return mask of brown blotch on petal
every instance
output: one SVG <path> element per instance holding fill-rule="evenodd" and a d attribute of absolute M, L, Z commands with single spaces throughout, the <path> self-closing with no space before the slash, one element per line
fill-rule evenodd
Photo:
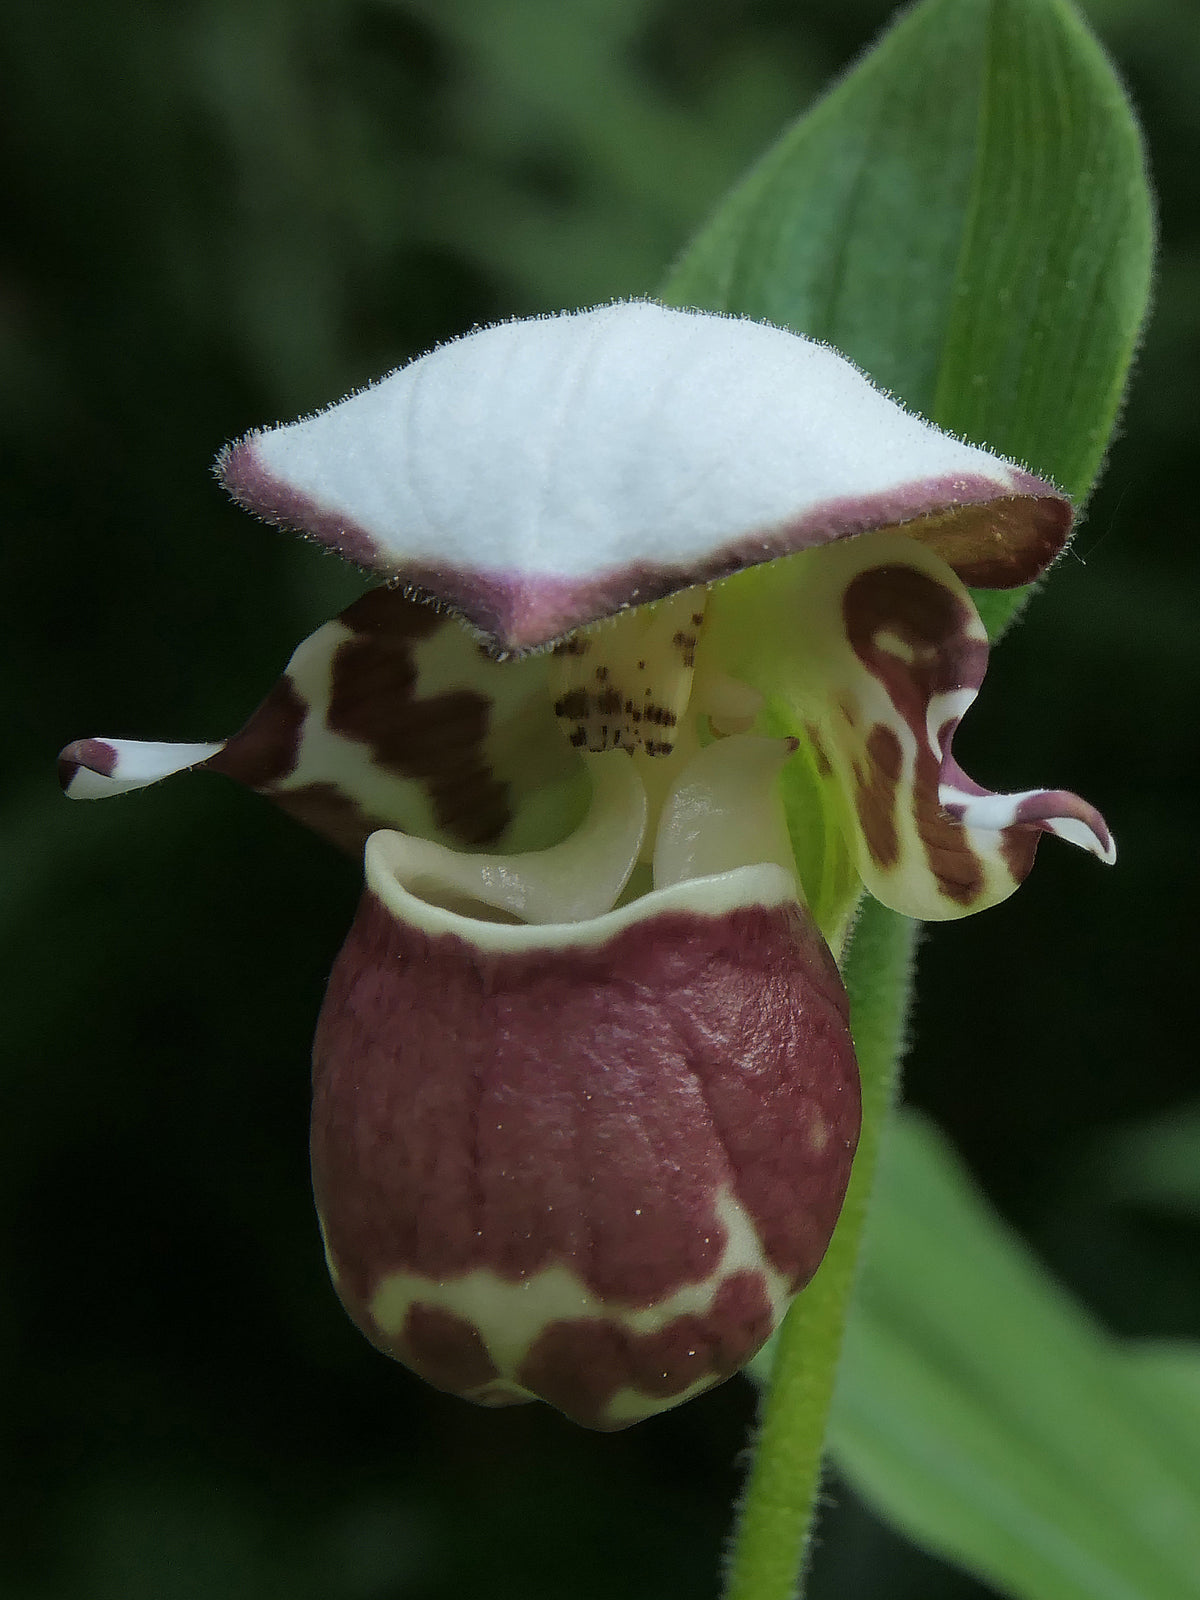
<path fill-rule="evenodd" d="M 821 737 L 820 731 L 814 723 L 805 723 L 805 730 L 806 736 L 813 755 L 814 762 L 819 776 L 825 779 L 833 775 L 833 768 Z"/>
<path fill-rule="evenodd" d="M 919 749 L 916 782 L 913 793 L 913 815 L 930 870 L 943 894 L 954 903 L 965 907 L 974 902 L 983 892 L 986 880 L 983 865 L 968 845 L 964 827 L 943 810 L 938 799 L 939 767 L 931 752 L 924 745 Z"/>
<path fill-rule="evenodd" d="M 485 844 L 495 839 L 510 822 L 507 787 L 496 779 L 483 754 L 492 705 L 486 696 L 464 689 L 421 698 L 412 647 L 448 625 L 436 612 L 411 600 L 397 590 L 384 588 L 367 593 L 343 612 L 337 622 L 350 633 L 329 659 L 330 695 L 326 718 L 328 729 L 359 745 L 378 768 L 417 783 L 425 790 L 439 825 L 464 844 Z M 273 799 L 285 810 L 354 855 L 360 852 L 367 833 L 392 822 L 368 814 L 355 800 L 353 774 L 344 790 L 334 774 L 313 782 L 287 785 L 303 766 L 304 744 L 312 708 L 286 672 L 240 731 L 205 765 Z"/>
<path fill-rule="evenodd" d="M 351 796 L 330 782 L 314 782 L 291 788 L 278 788 L 266 791 L 270 799 L 286 814 L 350 854 L 359 854 L 365 839 L 373 832 L 392 825 L 387 819 L 370 814 Z"/>
<path fill-rule="evenodd" d="M 480 845 L 495 840 L 510 821 L 507 787 L 495 777 L 482 752 L 489 725 L 490 700 L 472 690 L 460 689 L 418 698 L 416 669 L 405 637 L 388 633 L 361 632 L 338 648 L 334 656 L 327 722 L 330 729 L 366 746 L 378 766 L 424 785 L 439 826 L 467 844 Z"/>
<path fill-rule="evenodd" d="M 973 611 L 953 591 L 918 569 L 898 564 L 871 569 L 854 578 L 843 596 L 843 616 L 850 645 L 862 663 L 880 683 L 915 739 L 916 757 L 911 810 L 928 864 L 941 893 L 957 905 L 968 906 L 981 895 L 986 883 L 984 867 L 970 848 L 962 825 L 943 810 L 938 797 L 940 770 L 938 755 L 929 747 L 926 725 L 927 710 L 934 695 L 981 685 L 987 663 L 987 643 L 972 636 Z M 899 640 L 908 658 L 888 647 L 887 639 Z M 894 863 L 881 859 L 868 835 L 872 856 L 881 866 Z M 954 725 L 941 730 L 946 743 Z"/>
<path fill-rule="evenodd" d="M 424 640 L 430 637 L 445 625 L 445 620 L 432 606 L 414 601 L 395 588 L 381 587 L 368 591 L 341 613 L 338 619 L 343 625 L 357 633 L 386 635 L 388 642 Z"/>
<path fill-rule="evenodd" d="M 900 852 L 896 816 L 897 793 L 903 764 L 903 751 L 898 737 L 892 729 L 883 724 L 875 724 L 866 741 L 867 769 L 855 765 L 854 801 L 861 830 L 873 861 L 881 868 L 892 868 L 899 862 Z"/>
<path fill-rule="evenodd" d="M 843 597 L 843 618 L 849 643 L 863 665 L 878 679 L 901 715 L 922 741 L 926 706 L 934 694 L 963 687 L 979 687 L 987 662 L 987 642 L 969 637 L 972 611 L 950 590 L 917 568 L 889 564 L 860 573 L 848 586 Z M 879 642 L 881 634 L 896 638 L 912 654 L 907 661 Z"/>
<path fill-rule="evenodd" d="M 303 730 L 310 709 L 290 678 L 284 674 L 277 682 L 244 726 L 208 763 L 211 769 L 256 790 L 267 789 L 289 776 L 297 766 Z"/>
<path fill-rule="evenodd" d="M 1005 866 L 1017 883 L 1022 883 L 1031 870 L 1035 858 L 1040 835 L 1036 829 L 1026 826 L 1003 828 L 1000 838 L 1000 850 Z"/>

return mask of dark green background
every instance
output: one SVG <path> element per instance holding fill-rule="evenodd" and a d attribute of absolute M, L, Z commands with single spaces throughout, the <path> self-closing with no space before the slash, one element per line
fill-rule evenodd
<path fill-rule="evenodd" d="M 711 1596 L 753 1402 L 743 1381 L 621 1436 L 589 1436 L 539 1407 L 487 1414 L 433 1393 L 371 1352 L 343 1317 L 327 1284 L 307 1187 L 307 1052 L 323 982 L 357 897 L 357 871 L 255 800 L 205 778 L 107 806 L 69 807 L 53 787 L 53 754 L 75 735 L 216 738 L 236 726 L 301 636 L 356 590 L 354 576 L 226 505 L 206 471 L 216 447 L 250 425 L 292 417 L 477 321 L 649 291 L 731 178 L 868 41 L 889 13 L 884 0 L 578 0 L 185 0 L 157 4 L 59 2 L 4 11 L 4 235 L 0 303 L 5 399 L 3 900 L 4 1108 L 0 1122 L 3 1594 L 17 1600 L 394 1599 Z M 960 743 L 966 767 L 994 787 L 1072 786 L 1102 806 L 1123 847 L 1115 872 L 1049 841 L 1030 884 L 1006 907 L 931 934 L 925 947 L 908 1094 L 946 1125 L 1000 1208 L 1117 1331 L 1200 1335 L 1200 1273 L 1194 1224 L 1115 1201 L 1100 1152 L 1113 1128 L 1196 1097 L 1196 704 L 1200 694 L 1194 494 L 1200 274 L 1197 8 L 1188 0 L 1105 0 L 1088 7 L 1144 114 L 1163 212 L 1164 250 L 1157 308 L 1103 490 L 1049 588 L 1002 650 Z M 834 1481 L 811 1595 L 910 1600 L 983 1593 L 892 1538 Z"/>

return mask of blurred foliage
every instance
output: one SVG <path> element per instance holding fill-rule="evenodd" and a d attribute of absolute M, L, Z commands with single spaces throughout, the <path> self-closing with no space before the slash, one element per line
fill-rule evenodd
<path fill-rule="evenodd" d="M 847 1334 L 830 1436 L 834 1457 L 869 1499 L 926 1546 L 943 1551 L 1025 1600 L 1196 1600 L 1200 1578 L 1200 1342 L 1114 1341 L 1047 1275 L 986 1207 L 940 1137 L 912 1113 L 900 1113 L 889 1132 L 859 1297 Z"/>
<path fill-rule="evenodd" d="M 18 1600 L 191 1600 L 207 1596 L 443 1600 L 479 1590 L 529 1599 L 711 1595 L 753 1397 L 743 1381 L 629 1433 L 598 1439 L 533 1408 L 488 1415 L 432 1393 L 373 1354 L 345 1322 L 327 1285 L 307 1189 L 307 1050 L 323 981 L 357 895 L 357 872 L 247 797 L 201 780 L 108 807 L 61 806 L 49 771 L 54 750 L 81 732 L 203 739 L 235 727 L 300 636 L 355 589 L 350 574 L 224 505 L 206 473 L 213 450 L 241 428 L 305 411 L 472 322 L 651 290 L 730 181 L 884 22 L 885 1 L 485 0 L 55 0 L 2 13 L 7 224 L 0 263 L 0 342 L 5 402 L 3 941 L 6 1115 L 0 1123 L 4 1497 L 0 1590 Z M 947 1128 L 1001 1210 L 1117 1332 L 1159 1338 L 1200 1333 L 1196 1212 L 1153 1207 L 1155 1144 L 1126 1159 L 1145 1187 L 1108 1181 L 1123 1123 L 1171 1129 L 1173 1107 L 1196 1096 L 1193 945 L 1197 546 L 1191 535 L 1200 298 L 1198 54 L 1192 0 L 1097 0 L 1084 8 L 1124 71 L 1146 126 L 1160 192 L 1164 244 L 1159 300 L 1119 442 L 1075 549 L 993 665 L 987 690 L 962 735 L 964 765 L 994 784 L 1062 783 L 1101 803 L 1123 846 L 1115 874 L 1048 844 L 1030 884 L 1007 906 L 926 938 L 909 1094 Z M 987 1594 L 886 1531 L 835 1482 L 810 1595 L 910 1600 Z"/>
<path fill-rule="evenodd" d="M 956 434 L 996 447 L 1085 501 L 1107 448 L 1147 310 L 1155 239 L 1143 144 L 1121 85 L 1084 22 L 1060 0 L 922 0 L 773 145 L 721 202 L 667 278 L 667 300 L 763 318 L 830 342 L 904 402 Z M 1200 1518 L 1200 1457 L 1160 1460 L 1156 1429 L 1125 1426 L 1143 1398 L 1096 1407 L 1120 1369 L 1105 1362 L 1095 1382 L 1069 1383 L 1096 1368 L 1087 1318 L 1046 1319 L 1030 1273 L 1005 1272 L 959 1186 L 943 1182 L 935 1143 L 914 1146 L 926 1160 L 907 1188 L 930 1193 L 941 1224 L 905 1238 L 894 1188 L 872 1195 L 878 1146 L 897 1089 L 917 930 L 876 903 L 866 905 L 843 964 L 862 1085 L 863 1128 L 842 1213 L 819 1274 L 790 1312 L 772 1360 L 753 1364 L 770 1376 L 728 1566 L 727 1598 L 792 1596 L 816 1497 L 844 1329 L 840 1414 L 854 1419 L 831 1433 L 832 1459 L 887 1520 L 1027 1600 L 1194 1598 L 1198 1549 L 1163 1539 L 1161 1519 L 1145 1539 L 1138 1510 L 1150 1494 L 1173 1503 L 1172 1528 Z M 780 684 L 786 705 L 786 647 L 765 613 L 734 675 Z M 891 1270 L 901 1281 L 899 1332 L 874 1315 L 869 1289 Z M 995 638 L 1024 606 L 1028 589 L 977 597 Z M 854 1292 L 865 1225 L 876 1269 Z M 775 571 L 762 567 L 736 581 L 768 592 Z M 1037 1396 L 1045 1415 L 1031 1429 L 1023 1396 Z M 929 81 L 956 83 L 958 95 L 929 95 Z"/>

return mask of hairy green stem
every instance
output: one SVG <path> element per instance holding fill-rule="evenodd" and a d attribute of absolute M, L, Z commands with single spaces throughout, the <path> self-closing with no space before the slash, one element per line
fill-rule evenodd
<path fill-rule="evenodd" d="M 751 1468 L 740 1507 L 727 1572 L 724 1600 L 792 1600 L 798 1595 L 816 1510 L 825 1437 L 845 1326 L 853 1292 L 882 1140 L 893 1104 L 904 1043 L 917 924 L 869 901 L 860 917 L 844 968 L 862 1084 L 863 1110 L 862 1133 L 845 1205 L 825 1260 L 811 1284 L 797 1298 L 783 1324 L 765 1388 Z"/>

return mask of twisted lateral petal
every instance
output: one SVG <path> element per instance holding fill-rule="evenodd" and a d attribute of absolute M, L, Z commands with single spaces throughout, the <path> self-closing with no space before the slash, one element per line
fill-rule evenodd
<path fill-rule="evenodd" d="M 759 1348 L 822 1258 L 842 1202 L 858 1132 L 859 1094 L 844 991 L 832 960 L 782 868 L 765 863 L 675 885 L 585 924 L 524 927 L 472 920 L 419 899 L 396 878 L 384 839 L 367 844 L 367 894 L 332 975 L 314 1046 L 313 1176 L 332 1277 L 349 1314 L 373 1343 L 441 1387 L 493 1406 L 541 1397 L 589 1427 L 617 1428 L 674 1405 L 732 1374 Z"/>
<path fill-rule="evenodd" d="M 76 799 L 104 798 L 148 786 L 178 772 L 205 766 L 224 748 L 224 744 L 163 743 L 92 737 L 74 742 L 63 749 L 58 758 L 58 775 L 65 794 Z"/>
<path fill-rule="evenodd" d="M 999 588 L 1027 582 L 1051 562 L 1069 536 L 1071 507 L 1052 486 L 982 449 L 963 444 L 904 411 L 830 348 L 764 324 L 636 302 L 483 329 L 442 347 L 313 417 L 244 437 L 218 458 L 217 476 L 240 503 L 269 520 L 296 527 L 359 563 L 417 586 L 457 609 L 501 651 L 537 647 L 597 618 L 801 549 L 898 522 L 945 555 L 966 582 Z"/>
<path fill-rule="evenodd" d="M 184 768 L 219 771 L 274 800 L 282 809 L 357 856 L 371 831 L 393 826 L 453 845 L 539 843 L 560 833 L 587 795 L 586 774 L 556 728 L 549 700 L 546 657 L 497 664 L 457 622 L 392 590 L 369 592 L 299 645 L 274 688 L 238 734 L 221 744 L 162 744 L 88 738 L 64 749 L 58 765 L 65 792 L 73 798 L 95 798 L 143 787 Z"/>
<path fill-rule="evenodd" d="M 952 755 L 952 737 L 983 682 L 989 652 L 985 630 L 965 588 L 937 555 L 899 534 L 883 532 L 784 563 L 769 589 L 751 573 L 715 592 L 710 602 L 711 640 L 756 685 L 789 700 L 798 724 L 804 727 L 823 780 L 839 787 L 863 882 L 882 903 L 913 917 L 937 921 L 969 914 L 1006 898 L 1031 870 L 1040 833 L 1050 831 L 1111 863 L 1116 849 L 1100 812 L 1074 794 L 1056 789 L 993 795 L 965 775 Z M 770 655 L 756 642 L 764 630 L 776 647 Z"/>

